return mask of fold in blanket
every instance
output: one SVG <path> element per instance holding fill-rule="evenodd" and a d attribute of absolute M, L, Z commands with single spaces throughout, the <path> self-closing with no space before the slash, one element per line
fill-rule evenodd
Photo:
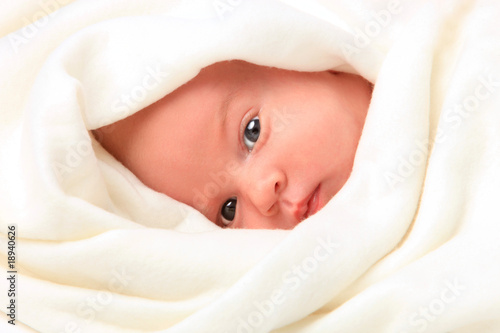
<path fill-rule="evenodd" d="M 500 32 L 497 21 L 500 4 L 493 0 L 461 1 L 262 1 L 211 0 L 207 1 L 75 1 L 18 1 L 2 13 L 0 48 L 0 200 L 1 302 L 6 320 L 43 332 L 366 332 L 500 332 L 500 256 L 498 199 L 500 195 Z M 291 230 L 227 230 L 218 228 L 197 211 L 147 187 L 101 147 L 89 131 L 124 118 L 153 103 L 194 77 L 203 67 L 227 59 L 240 59 L 257 64 L 301 71 L 337 70 L 360 74 L 376 85 L 351 175 L 345 186 L 322 210 Z"/>

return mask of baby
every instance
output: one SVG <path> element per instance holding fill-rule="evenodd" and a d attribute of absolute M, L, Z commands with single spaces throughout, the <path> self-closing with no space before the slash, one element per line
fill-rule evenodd
<path fill-rule="evenodd" d="M 349 177 L 371 97 L 372 86 L 360 76 L 336 72 L 298 72 L 260 66 L 237 60 L 217 63 L 205 68 L 193 79 L 157 102 L 127 118 L 94 131 L 104 148 L 129 169 L 147 186 L 195 208 L 220 227 L 290 229 L 322 208 L 341 188 Z"/>

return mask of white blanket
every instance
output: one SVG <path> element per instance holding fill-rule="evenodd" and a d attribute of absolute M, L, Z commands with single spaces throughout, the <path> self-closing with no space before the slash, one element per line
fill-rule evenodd
<path fill-rule="evenodd" d="M 12 320 L 9 302 L 15 300 L 15 320 L 41 332 L 270 332 L 500 332 L 500 95 L 500 2 L 493 0 L 459 1 L 273 0 L 140 0 L 29 0 L 0 2 L 0 267 L 0 303 L 4 320 Z M 118 120 L 147 106 L 195 76 L 202 67 L 226 59 L 241 59 L 263 65 L 306 71 L 333 69 L 358 73 L 376 84 L 352 174 L 343 189 L 319 212 L 292 230 L 222 230 L 194 210 L 146 187 L 101 147 L 88 131 Z M 16 227 L 14 266 L 8 267 L 8 226 Z M 8 295 L 10 270 L 15 270 L 15 298 Z"/>

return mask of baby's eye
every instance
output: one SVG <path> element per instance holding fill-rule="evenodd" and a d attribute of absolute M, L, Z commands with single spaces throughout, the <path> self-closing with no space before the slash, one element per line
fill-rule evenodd
<path fill-rule="evenodd" d="M 236 209 L 237 199 L 233 197 L 226 201 L 223 205 L 221 209 L 222 223 L 224 227 L 230 226 L 233 220 L 234 220 Z"/>
<path fill-rule="evenodd" d="M 259 137 L 260 133 L 260 121 L 258 116 L 256 117 L 255 117 L 249 121 L 246 127 L 243 135 L 244 143 L 250 152 L 252 150 Z"/>

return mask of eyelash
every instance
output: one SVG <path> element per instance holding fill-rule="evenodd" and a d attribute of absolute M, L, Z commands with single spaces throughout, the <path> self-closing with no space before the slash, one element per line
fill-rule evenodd
<path fill-rule="evenodd" d="M 250 121 L 254 118 L 259 116 L 260 112 L 260 110 L 251 110 L 245 114 L 240 124 L 239 135 L 239 143 L 242 150 L 248 152 L 246 153 L 250 153 L 244 142 L 244 135 L 246 127 Z"/>

